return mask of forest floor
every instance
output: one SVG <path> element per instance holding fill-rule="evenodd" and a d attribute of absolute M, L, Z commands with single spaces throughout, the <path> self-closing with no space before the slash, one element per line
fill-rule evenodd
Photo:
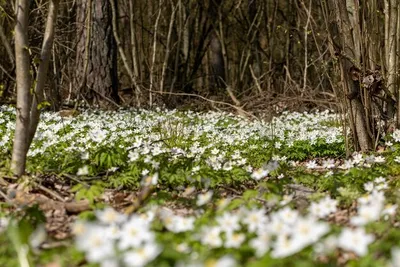
<path fill-rule="evenodd" d="M 400 227 L 397 209 L 400 199 L 399 189 L 400 159 L 400 130 L 381 139 L 376 153 L 364 154 L 354 153 L 346 159 L 345 142 L 340 116 L 329 111 L 307 113 L 285 112 L 267 121 L 245 118 L 222 112 L 198 112 L 155 109 L 157 110 L 83 111 L 76 116 L 64 117 L 57 113 L 44 113 L 35 138 L 28 155 L 27 175 L 17 181 L 8 173 L 14 128 L 15 114 L 12 108 L 4 106 L 0 109 L 0 195 L 1 199 L 0 220 L 0 266 L 224 266 L 400 266 Z"/>

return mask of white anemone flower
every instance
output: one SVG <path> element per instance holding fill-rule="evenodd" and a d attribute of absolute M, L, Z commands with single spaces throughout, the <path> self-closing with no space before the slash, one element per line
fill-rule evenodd
<path fill-rule="evenodd" d="M 292 238 L 287 235 L 281 234 L 283 235 L 278 235 L 276 240 L 273 245 L 273 249 L 270 255 L 274 258 L 284 258 L 294 254 L 300 251 L 303 247 L 303 245 L 300 239 L 298 238 Z"/>
<path fill-rule="evenodd" d="M 267 175 L 268 177 L 269 172 L 270 171 L 262 168 L 260 168 L 253 171 L 253 172 L 251 176 L 254 180 L 259 180 L 266 177 Z"/>
<path fill-rule="evenodd" d="M 144 266 L 157 257 L 161 252 L 162 251 L 160 247 L 156 244 L 152 242 L 148 243 L 147 243 L 140 247 L 132 251 L 127 251 L 129 252 L 124 253 L 123 258 L 124 262 L 128 265 L 126 266 L 139 267 Z"/>
<path fill-rule="evenodd" d="M 257 237 L 253 238 L 249 243 L 250 247 L 252 247 L 255 251 L 255 255 L 260 258 L 260 257 L 264 256 L 265 253 L 269 251 L 271 243 L 272 238 L 271 234 L 264 230 L 265 231 L 260 231 L 257 233 Z"/>
<path fill-rule="evenodd" d="M 136 248 L 141 246 L 145 243 L 152 242 L 155 238 L 154 233 L 149 230 L 149 225 L 146 221 L 139 217 L 134 216 L 127 222 L 123 224 L 120 231 L 121 235 L 118 244 L 119 249 L 126 249 L 131 247 Z"/>
<path fill-rule="evenodd" d="M 122 214 L 118 212 L 112 208 L 110 207 L 108 207 L 102 210 L 96 210 L 95 213 L 98 220 L 103 223 L 108 224 L 117 224 L 126 221 L 127 217 L 125 214 Z"/>
<path fill-rule="evenodd" d="M 226 236 L 225 247 L 228 248 L 239 248 L 245 240 L 246 238 L 245 234 L 241 233 L 239 233 L 227 232 Z"/>
<path fill-rule="evenodd" d="M 101 226 L 93 224 L 86 228 L 85 232 L 78 236 L 75 240 L 76 245 L 79 250 L 86 252 L 86 259 L 90 262 L 99 263 L 107 259 L 113 258 L 115 256 L 114 243 L 110 240 L 104 237 L 104 232 L 105 228 Z"/>
<path fill-rule="evenodd" d="M 87 165 L 84 166 L 78 169 L 77 175 L 80 176 L 88 175 L 89 174 L 89 170 Z"/>
<path fill-rule="evenodd" d="M 196 206 L 202 206 L 208 203 L 211 199 L 213 195 L 213 191 L 209 191 L 203 194 L 199 194 L 197 198 L 196 204 L 198 205 Z"/>
<path fill-rule="evenodd" d="M 239 219 L 240 221 L 240 219 L 238 215 L 237 214 L 233 214 L 229 212 L 224 212 L 222 215 L 217 217 L 216 220 L 218 224 L 222 229 L 224 231 L 227 233 L 231 233 L 235 231 L 240 229 Z"/>
<path fill-rule="evenodd" d="M 366 233 L 364 228 L 358 228 L 352 229 L 348 228 L 344 228 L 338 238 L 338 247 L 339 247 L 345 250 L 354 252 L 355 253 L 359 256 L 363 256 L 367 254 L 368 250 L 368 245 L 374 241 L 374 236 Z"/>
<path fill-rule="evenodd" d="M 254 232 L 261 228 L 263 226 L 268 222 L 268 218 L 264 209 L 253 209 L 245 212 L 242 221 L 245 225 L 246 223 L 249 232 Z"/>
<path fill-rule="evenodd" d="M 222 239 L 220 234 L 221 234 L 222 229 L 219 227 L 206 227 L 202 229 L 201 243 L 204 245 L 209 246 L 212 248 L 214 248 L 221 247 L 223 243 Z"/>

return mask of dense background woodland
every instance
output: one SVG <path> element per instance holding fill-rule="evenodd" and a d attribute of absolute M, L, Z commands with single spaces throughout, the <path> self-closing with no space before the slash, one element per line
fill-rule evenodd
<path fill-rule="evenodd" d="M 320 107 L 334 108 L 341 112 L 352 109 L 351 124 L 357 150 L 367 151 L 374 147 L 379 134 L 374 126 L 379 119 L 393 120 L 397 105 L 399 38 L 398 4 L 397 0 L 345 1 L 272 1 L 266 0 L 226 1 L 220 0 L 198 1 L 118 1 L 101 0 L 97 1 L 52 1 L 56 5 L 55 18 L 48 23 L 54 23 L 55 31 L 51 38 L 52 45 L 44 55 L 42 47 L 47 17 L 51 17 L 49 10 L 49 1 L 28 1 L 29 18 L 27 30 L 28 75 L 35 80 L 39 75 L 40 64 L 45 58 L 49 60 L 41 87 L 45 90 L 36 96 L 52 110 L 59 110 L 65 105 L 73 106 L 77 103 L 106 108 L 116 108 L 121 106 L 150 107 L 156 104 L 172 108 L 190 105 L 196 108 L 233 108 L 242 113 L 246 109 L 258 114 L 274 106 L 279 110 Z M 10 103 L 15 99 L 16 87 L 16 65 L 14 52 L 16 18 L 15 13 L 15 1 L 4 1 L 1 5 L 0 54 L 2 61 L 0 66 L 1 102 Z"/>
<path fill-rule="evenodd" d="M 0 0 L 0 200 L 0 245 L 0 254 L 0 266 L 304 266 L 400 266 L 400 217 L 398 213 L 400 176 L 400 0 Z"/>

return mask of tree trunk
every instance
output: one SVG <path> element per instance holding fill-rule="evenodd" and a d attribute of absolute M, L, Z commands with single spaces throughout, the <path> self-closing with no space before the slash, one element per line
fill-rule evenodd
<path fill-rule="evenodd" d="M 221 41 L 218 37 L 218 31 L 219 17 L 220 19 L 219 13 L 219 9 L 221 5 L 222 0 L 210 0 L 210 10 L 209 12 L 210 16 L 209 20 L 211 21 L 212 25 L 212 31 L 210 37 L 210 59 L 211 77 L 211 81 L 212 87 L 217 88 L 225 88 L 225 67 L 223 53 L 223 49 Z M 214 20 L 217 19 L 217 21 Z"/>
<path fill-rule="evenodd" d="M 28 28 L 29 6 L 28 0 L 19 0 L 17 7 L 17 21 L 15 29 L 15 43 L 17 86 L 17 116 L 12 157 L 11 170 L 15 176 L 20 176 L 25 172 L 26 158 L 27 153 L 36 131 L 40 116 L 40 105 L 43 100 L 43 90 L 46 82 L 48 69 L 54 37 L 54 28 L 56 20 L 58 8 L 58 0 L 54 0 L 50 1 L 49 11 L 46 24 L 46 28 L 41 53 L 41 60 L 39 66 L 33 96 L 30 91 L 32 85 L 30 71 L 30 57 L 28 51 L 29 46 L 28 41 Z"/>
<path fill-rule="evenodd" d="M 59 0 L 52 0 L 49 5 L 48 17 L 47 18 L 46 27 L 43 41 L 41 53 L 41 61 L 38 69 L 38 73 L 31 107 L 30 116 L 30 120 L 28 142 L 28 146 L 32 141 L 34 136 L 39 122 L 40 114 L 41 109 L 39 105 L 44 101 L 44 95 L 43 93 L 47 77 L 54 37 L 57 14 L 59 4 Z"/>
<path fill-rule="evenodd" d="M 81 90 L 77 93 L 82 95 L 85 100 L 92 104 L 98 105 L 102 108 L 108 108 L 115 102 L 119 102 L 118 92 L 117 53 L 117 48 L 113 37 L 112 24 L 112 16 L 110 4 L 108 0 L 98 0 L 92 1 L 80 0 L 78 4 L 77 13 L 77 20 L 79 40 L 76 51 L 76 84 L 76 88 Z"/>
<path fill-rule="evenodd" d="M 17 92 L 16 119 L 16 125 L 13 148 L 11 166 L 11 170 L 15 175 L 20 176 L 25 172 L 26 156 L 28 147 L 29 122 L 31 97 L 30 90 L 31 86 L 30 63 L 30 59 L 28 51 L 29 44 L 28 43 L 28 28 L 29 6 L 29 0 L 19 0 L 16 7 L 15 45 L 16 75 Z"/>
<path fill-rule="evenodd" d="M 350 112 L 350 120 L 356 150 L 359 149 L 364 152 L 371 150 L 373 146 L 373 137 L 370 133 L 369 122 L 369 118 L 366 116 L 365 109 L 370 107 L 365 107 L 362 100 L 365 92 L 359 84 L 360 74 L 360 70 L 355 71 L 355 67 L 360 66 L 361 60 L 361 36 L 359 27 L 360 23 L 358 12 L 358 1 L 348 0 L 339 1 L 333 0 L 332 5 L 335 11 L 339 33 L 341 37 L 341 47 L 343 55 L 340 59 L 340 63 L 342 70 L 342 84 L 347 97 L 348 109 Z"/>
<path fill-rule="evenodd" d="M 387 6 L 385 11 L 386 15 L 386 19 L 385 24 L 387 30 L 387 34 L 385 42 L 386 60 L 386 86 L 391 94 L 396 95 L 397 85 L 397 59 L 398 55 L 396 53 L 397 47 L 397 35 L 398 5 L 397 0 L 390 0 Z M 392 102 L 387 105 L 387 114 L 389 118 L 394 118 L 395 110 L 395 106 Z"/>

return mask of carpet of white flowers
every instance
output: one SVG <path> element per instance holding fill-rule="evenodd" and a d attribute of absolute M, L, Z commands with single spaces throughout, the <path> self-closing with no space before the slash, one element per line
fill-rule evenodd
<path fill-rule="evenodd" d="M 75 117 L 62 117 L 55 113 L 44 113 L 35 138 L 28 155 L 28 170 L 32 172 L 46 172 L 67 173 L 81 179 L 100 176 L 101 186 L 135 191 L 143 185 L 144 181 L 156 187 L 153 199 L 137 212 L 129 216 L 111 207 L 95 210 L 91 220 L 79 219 L 71 226 L 75 248 L 85 257 L 85 265 L 98 264 L 105 267 L 124 266 L 332 266 L 340 265 L 361 266 L 400 266 L 400 226 L 397 209 L 400 198 L 398 178 L 400 174 L 400 129 L 385 138 L 382 153 L 366 155 L 355 153 L 346 160 L 344 140 L 339 116 L 329 111 L 310 113 L 284 113 L 268 122 L 260 120 L 250 120 L 229 114 L 213 112 L 200 113 L 158 109 L 154 111 L 140 110 L 123 110 L 116 112 L 86 111 Z M 0 106 L 0 148 L 5 156 L 11 152 L 15 114 L 12 108 Z M 184 204 L 171 205 L 171 201 L 157 201 L 158 191 L 174 195 Z M 305 196 L 300 194 L 302 190 L 308 192 Z"/>

